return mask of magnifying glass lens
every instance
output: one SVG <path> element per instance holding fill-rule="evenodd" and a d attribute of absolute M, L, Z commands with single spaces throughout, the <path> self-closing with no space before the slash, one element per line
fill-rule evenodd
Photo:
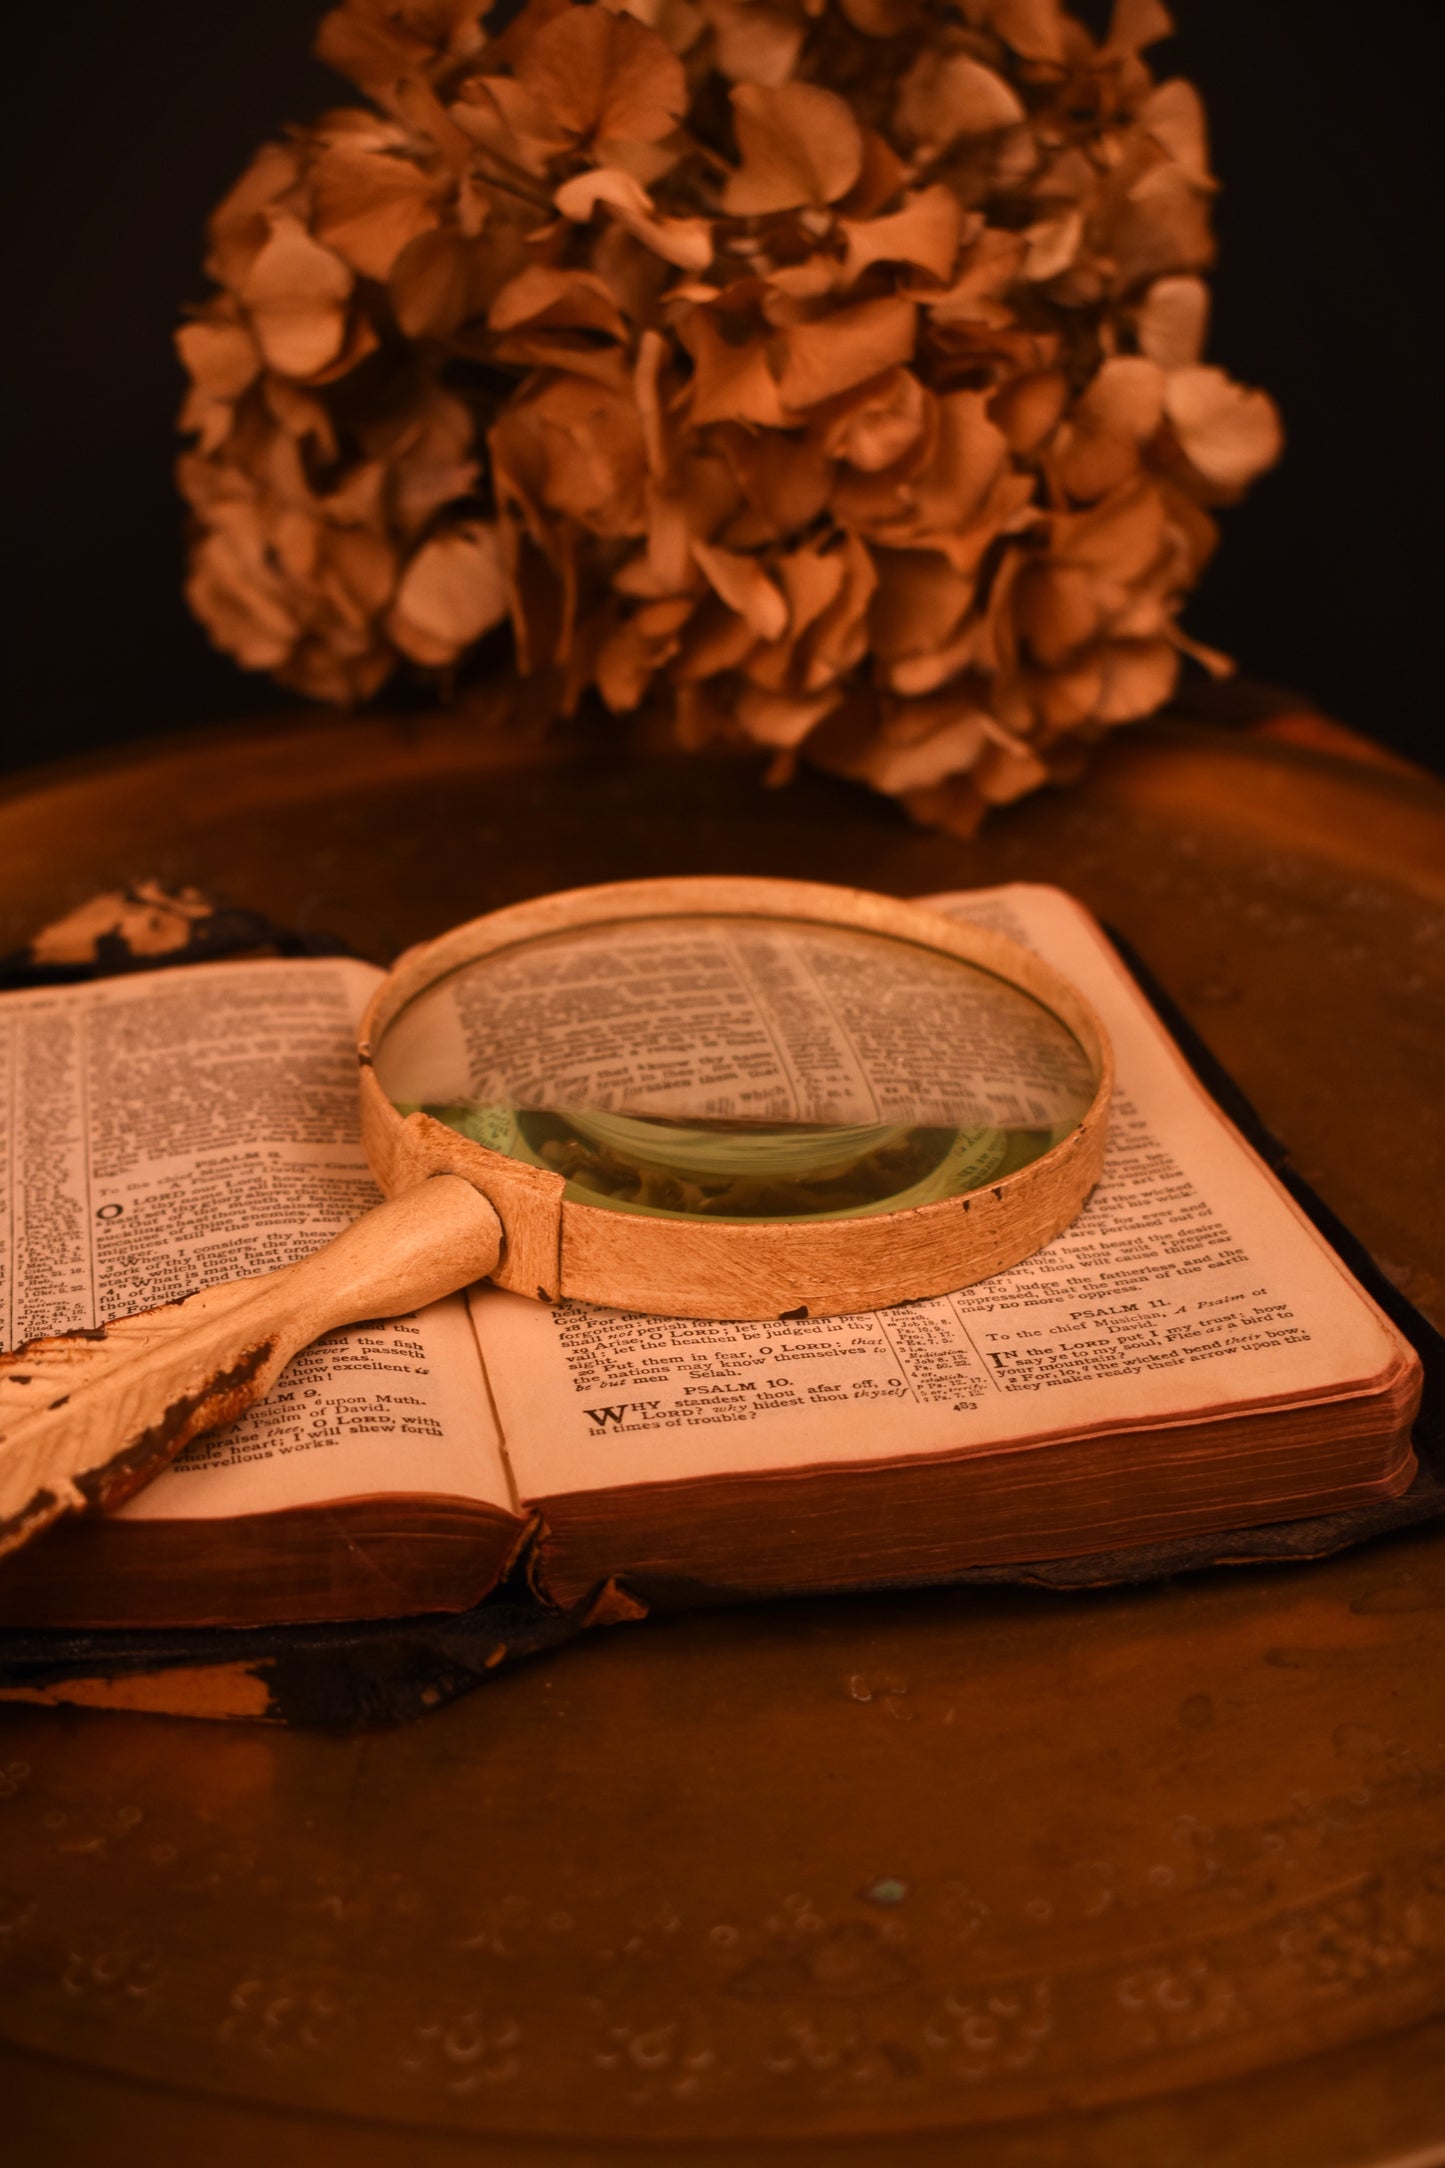
<path fill-rule="evenodd" d="M 640 1215 L 732 1221 L 842 1219 L 937 1201 L 995 1182 L 1051 1149 L 1081 1123 L 1097 1082 L 1080 1042 L 1048 1009 L 1015 986 L 959 958 L 881 933 L 798 920 L 682 915 L 584 926 L 496 950 L 437 980 L 396 1014 L 375 1051 L 377 1080 L 401 1114 L 422 1110 L 491 1149 L 564 1175 L 568 1200 Z"/>

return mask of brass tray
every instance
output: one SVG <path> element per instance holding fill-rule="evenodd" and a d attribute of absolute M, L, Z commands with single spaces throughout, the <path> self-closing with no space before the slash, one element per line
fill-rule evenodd
<path fill-rule="evenodd" d="M 0 2060 L 8 2159 L 376 2164 L 683 2160 L 999 2168 L 1436 2161 L 1445 2129 L 1445 1533 L 1420 1530 L 1308 1567 L 1249 1569 L 1088 1596 L 969 1590 L 784 1604 L 646 1623 L 539 1658 L 411 1729 L 352 1740 L 153 1718 L 14 1708 L 0 1715 Z M 1127 935 L 1293 1150 L 1297 1163 L 1425 1311 L 1445 1319 L 1439 999 L 1445 987 L 1445 790 L 1329 757 L 1173 724 L 1128 733 L 1075 790 L 1026 801 L 969 844 L 912 830 L 891 808 L 818 778 L 766 793 L 747 764 L 488 736 L 462 715 L 412 725 L 318 721 L 199 737 L 25 779 L 0 800 L 0 948 L 114 881 L 155 872 L 345 936 L 377 959 L 456 920 L 551 886 L 676 871 L 785 874 L 909 892 L 1023 877 L 1064 883 Z"/>

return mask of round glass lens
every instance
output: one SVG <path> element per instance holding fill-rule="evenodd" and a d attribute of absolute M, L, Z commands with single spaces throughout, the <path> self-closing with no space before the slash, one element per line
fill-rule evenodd
<path fill-rule="evenodd" d="M 492 1149 L 564 1175 L 567 1200 L 634 1213 L 731 1221 L 839 1219 L 925 1204 L 987 1185 L 1042 1155 L 1080 1124 L 1097 1082 L 1079 1041 L 1048 1009 L 1011 984 L 958 958 L 886 935 L 804 921 L 696 915 L 597 924 L 503 948 L 441 978 L 397 1013 L 374 1054 L 378 1082 L 402 1115 L 421 1110 Z"/>

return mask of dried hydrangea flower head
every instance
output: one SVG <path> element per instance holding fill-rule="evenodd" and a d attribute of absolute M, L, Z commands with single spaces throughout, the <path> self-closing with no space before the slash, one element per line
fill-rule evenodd
<path fill-rule="evenodd" d="M 1171 693 L 1186 640 L 1177 619 L 1216 539 L 1211 509 L 1237 499 L 1280 450 L 1273 404 L 1204 362 L 1212 182 L 1199 98 L 1183 80 L 1154 81 L 1142 52 L 1171 28 L 1158 0 L 1118 0 L 1102 41 L 1049 0 L 630 0 L 629 7 L 532 0 L 496 35 L 477 0 L 347 0 L 322 22 L 318 51 L 367 97 L 263 149 L 212 218 L 207 268 L 220 290 L 179 333 L 191 383 L 180 481 L 195 518 L 187 595 L 219 646 L 311 696 L 348 702 L 372 695 L 400 661 L 445 672 L 508 618 L 519 663 L 572 705 L 591 689 L 617 714 L 665 697 L 685 743 L 739 737 L 769 749 L 777 777 L 804 755 L 898 797 L 920 817 L 967 831 L 989 804 L 1027 792 L 1103 731 L 1152 711 Z"/>

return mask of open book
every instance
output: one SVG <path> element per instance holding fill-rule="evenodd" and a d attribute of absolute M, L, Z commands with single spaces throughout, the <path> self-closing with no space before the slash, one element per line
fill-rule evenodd
<path fill-rule="evenodd" d="M 1371 1504 L 1410 1484 L 1419 1359 L 1202 1089 L 1102 931 L 1061 891 L 1017 886 L 932 900 L 1034 948 L 1077 983 L 1113 1034 L 1119 1082 L 1104 1178 L 1075 1226 L 1030 1261 L 960 1293 L 855 1317 L 730 1324 L 631 1316 L 478 1288 L 405 1319 L 336 1333 L 292 1363 L 268 1401 L 187 1453 L 114 1517 L 65 1523 L 0 1565 L 0 1620 L 13 1625 L 161 1626 L 384 1618 L 469 1608 L 516 1568 L 543 1604 L 572 1605 L 614 1580 L 646 1600 L 936 1582 L 974 1566 L 1060 1559 Z M 376 1199 L 358 1138 L 352 1046 L 356 1021 L 380 974 L 366 964 L 329 958 L 220 964 L 0 998 L 0 1328 L 8 1348 L 42 1333 L 83 1328 L 305 1255 Z"/>

